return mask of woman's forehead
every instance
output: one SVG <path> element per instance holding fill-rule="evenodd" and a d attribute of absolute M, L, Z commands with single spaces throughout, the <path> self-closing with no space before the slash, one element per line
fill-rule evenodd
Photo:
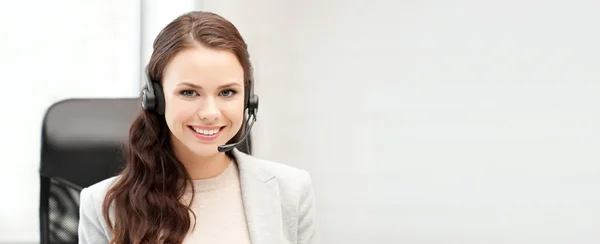
<path fill-rule="evenodd" d="M 221 50 L 206 48 L 198 45 L 198 47 L 184 50 L 177 53 L 165 68 L 163 75 L 163 83 L 170 83 L 165 85 L 177 85 L 181 83 L 191 84 L 208 89 L 220 87 L 231 83 L 243 85 L 244 81 L 244 71 L 236 56 L 232 52 Z"/>

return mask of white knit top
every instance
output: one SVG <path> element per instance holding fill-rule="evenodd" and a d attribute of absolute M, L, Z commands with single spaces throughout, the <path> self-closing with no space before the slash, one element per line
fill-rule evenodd
<path fill-rule="evenodd" d="M 190 231 L 184 240 L 183 244 L 210 244 L 214 243 L 225 244 L 231 243 L 240 244 L 251 243 L 250 240 L 241 194 L 238 166 L 233 160 L 226 170 L 219 175 L 210 179 L 193 180 L 195 190 L 195 194 L 192 209 L 196 216 L 196 228 Z M 188 200 L 191 195 L 191 189 L 190 189 L 184 199 Z M 193 215 L 190 214 L 192 221 L 192 229 L 194 224 Z"/>

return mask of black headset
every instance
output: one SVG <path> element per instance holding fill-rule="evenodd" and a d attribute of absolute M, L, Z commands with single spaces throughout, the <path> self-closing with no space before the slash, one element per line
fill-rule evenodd
<path fill-rule="evenodd" d="M 165 107 L 164 94 L 160 82 L 151 79 L 148 68 L 145 68 L 145 78 L 146 84 L 141 93 L 141 107 L 146 111 L 156 113 L 160 115 L 164 115 Z M 218 150 L 222 152 L 231 150 L 246 139 L 256 119 L 257 111 L 258 111 L 259 97 L 254 92 L 254 81 L 250 79 L 248 82 L 249 89 L 244 89 L 244 109 L 248 114 L 248 120 L 246 126 L 246 130 L 243 137 L 237 142 L 219 146 Z"/>

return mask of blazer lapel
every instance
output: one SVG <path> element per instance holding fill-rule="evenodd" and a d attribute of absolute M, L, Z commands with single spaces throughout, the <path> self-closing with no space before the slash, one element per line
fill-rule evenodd
<path fill-rule="evenodd" d="M 283 238 L 282 215 L 280 198 L 277 181 L 274 175 L 261 168 L 256 159 L 239 151 L 235 148 L 232 153 L 236 159 L 240 173 L 240 181 L 242 196 L 248 227 L 252 244 L 279 244 L 284 243 Z"/>

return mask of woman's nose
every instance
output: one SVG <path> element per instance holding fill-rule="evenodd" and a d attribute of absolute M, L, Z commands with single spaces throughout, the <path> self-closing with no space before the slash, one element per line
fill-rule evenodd
<path fill-rule="evenodd" d="M 202 108 L 198 111 L 198 115 L 200 119 L 208 121 L 213 121 L 218 120 L 221 114 L 218 105 L 215 100 L 214 98 L 207 98 L 204 102 Z"/>

